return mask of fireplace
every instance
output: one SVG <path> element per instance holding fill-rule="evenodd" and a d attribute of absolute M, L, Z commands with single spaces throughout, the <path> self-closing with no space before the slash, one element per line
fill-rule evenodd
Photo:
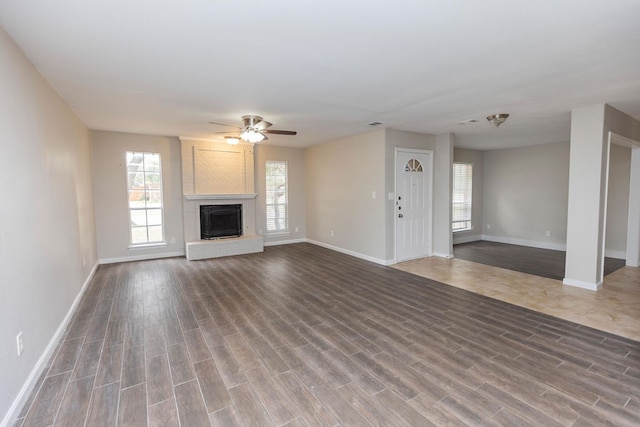
<path fill-rule="evenodd" d="M 185 253 L 188 260 L 197 260 L 262 252 L 264 247 L 264 237 L 257 234 L 256 221 L 256 200 L 254 172 L 255 161 L 253 144 L 239 144 L 231 147 L 226 142 L 181 138 L 183 206 Z M 218 207 L 222 208 L 222 217 L 209 211 Z M 229 211 L 229 205 L 233 205 Z"/>
<path fill-rule="evenodd" d="M 201 240 L 207 240 L 231 237 L 238 237 L 242 236 L 242 204 L 230 204 L 228 205 L 200 205 L 200 222 Z"/>

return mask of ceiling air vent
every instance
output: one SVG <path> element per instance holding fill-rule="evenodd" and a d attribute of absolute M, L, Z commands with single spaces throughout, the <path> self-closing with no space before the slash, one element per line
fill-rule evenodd
<path fill-rule="evenodd" d="M 370 126 L 377 126 L 383 124 L 382 122 L 377 121 L 373 121 L 367 124 Z"/>
<path fill-rule="evenodd" d="M 468 124 L 475 123 L 478 121 L 475 119 L 470 119 L 466 120 L 463 121 L 459 122 L 458 121 L 458 125 L 463 125 Z"/>

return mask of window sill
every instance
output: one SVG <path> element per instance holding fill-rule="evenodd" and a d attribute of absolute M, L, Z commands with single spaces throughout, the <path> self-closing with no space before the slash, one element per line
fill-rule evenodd
<path fill-rule="evenodd" d="M 143 244 L 135 245 L 131 245 L 127 248 L 130 250 L 141 250 L 158 247 L 164 247 L 168 246 L 166 242 L 158 242 L 160 243 Z"/>
<path fill-rule="evenodd" d="M 475 229 L 473 228 L 468 228 L 464 229 L 453 230 L 451 231 L 455 234 L 456 233 L 472 231 Z"/>
<path fill-rule="evenodd" d="M 265 237 L 275 237 L 288 236 L 292 233 L 288 231 L 284 231 L 282 232 L 268 232 Z"/>

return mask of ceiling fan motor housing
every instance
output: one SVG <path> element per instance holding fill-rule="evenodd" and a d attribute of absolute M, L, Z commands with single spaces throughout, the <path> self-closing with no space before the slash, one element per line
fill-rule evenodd
<path fill-rule="evenodd" d="M 254 115 L 244 115 L 246 116 L 242 116 L 243 123 L 243 127 L 247 129 L 254 129 L 258 123 L 262 122 L 262 117 Z"/>
<path fill-rule="evenodd" d="M 240 133 L 239 137 L 245 141 L 255 143 L 268 139 L 265 134 L 296 135 L 297 131 L 279 130 L 268 129 L 273 124 L 265 120 L 261 116 L 253 115 L 242 115 L 243 128 L 216 122 L 209 122 L 213 124 L 232 127 L 235 127 L 239 130 L 232 132 L 217 132 L 220 133 Z M 228 142 L 232 140 L 227 140 Z"/>

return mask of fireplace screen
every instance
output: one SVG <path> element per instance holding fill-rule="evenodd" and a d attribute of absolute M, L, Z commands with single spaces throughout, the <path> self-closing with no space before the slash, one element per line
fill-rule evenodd
<path fill-rule="evenodd" d="M 200 219 L 201 239 L 206 240 L 227 237 L 238 237 L 242 235 L 242 204 L 235 204 L 233 205 L 200 205 Z"/>

